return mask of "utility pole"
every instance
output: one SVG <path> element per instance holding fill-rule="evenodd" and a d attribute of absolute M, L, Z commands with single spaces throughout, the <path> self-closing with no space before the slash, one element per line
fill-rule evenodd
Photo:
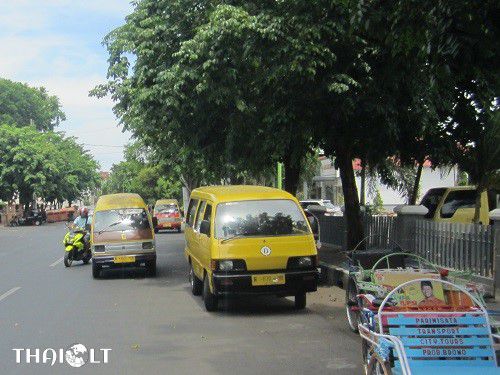
<path fill-rule="evenodd" d="M 282 189 L 282 172 L 283 164 L 280 162 L 278 162 L 277 165 L 277 185 L 276 185 L 278 189 Z"/>

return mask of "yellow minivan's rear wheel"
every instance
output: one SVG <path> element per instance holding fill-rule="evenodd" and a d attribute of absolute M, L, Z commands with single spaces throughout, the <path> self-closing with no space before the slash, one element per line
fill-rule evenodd
<path fill-rule="evenodd" d="M 218 307 L 218 298 L 211 292 L 209 282 L 209 277 L 206 273 L 205 275 L 203 285 L 203 297 L 206 310 L 210 312 L 212 311 L 216 311 Z"/>
<path fill-rule="evenodd" d="M 194 272 L 192 264 L 190 264 L 189 279 L 191 287 L 192 294 L 196 296 L 201 295 L 203 291 L 203 285 L 202 281 L 198 278 Z"/>

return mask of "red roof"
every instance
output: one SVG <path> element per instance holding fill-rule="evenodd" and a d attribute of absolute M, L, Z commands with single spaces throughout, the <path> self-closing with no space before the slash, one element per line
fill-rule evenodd
<path fill-rule="evenodd" d="M 357 158 L 355 158 L 352 163 L 353 164 L 353 168 L 355 171 L 359 171 L 362 169 L 361 166 L 361 159 Z M 425 168 L 429 168 L 432 167 L 432 163 L 429 159 L 425 160 L 424 165 Z"/>
<path fill-rule="evenodd" d="M 110 174 L 110 172 L 106 171 L 103 171 L 99 172 L 99 173 L 102 180 L 107 180 L 109 178 Z"/>

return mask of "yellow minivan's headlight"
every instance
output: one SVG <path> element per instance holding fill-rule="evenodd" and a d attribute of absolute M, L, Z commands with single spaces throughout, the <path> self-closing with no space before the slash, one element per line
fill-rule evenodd
<path fill-rule="evenodd" d="M 310 268 L 314 266 L 317 266 L 317 257 L 315 256 L 303 256 L 301 257 L 293 257 L 289 258 L 287 268 L 290 269 L 297 269 Z"/>
<path fill-rule="evenodd" d="M 233 265 L 234 265 L 232 260 L 223 260 L 218 262 L 218 269 L 221 271 L 229 271 L 233 270 Z"/>
<path fill-rule="evenodd" d="M 300 268 L 302 268 L 311 267 L 313 263 L 311 257 L 299 257 L 297 263 Z"/>
<path fill-rule="evenodd" d="M 216 260 L 212 261 L 212 269 L 215 270 L 224 272 L 233 271 L 245 271 L 246 269 L 246 264 L 244 260 L 238 259 L 232 259 L 230 260 L 225 259 L 221 260 Z"/>

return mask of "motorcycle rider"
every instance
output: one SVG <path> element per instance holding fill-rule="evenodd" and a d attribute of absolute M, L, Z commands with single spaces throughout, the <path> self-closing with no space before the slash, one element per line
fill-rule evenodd
<path fill-rule="evenodd" d="M 87 247 L 89 243 L 90 238 L 90 234 L 88 230 L 87 229 L 87 225 L 90 225 L 92 221 L 88 214 L 88 209 L 85 207 L 81 207 L 79 211 L 79 216 L 73 221 L 73 225 L 76 227 L 86 230 L 86 235 L 85 233 L 84 239 L 85 247 Z"/>

